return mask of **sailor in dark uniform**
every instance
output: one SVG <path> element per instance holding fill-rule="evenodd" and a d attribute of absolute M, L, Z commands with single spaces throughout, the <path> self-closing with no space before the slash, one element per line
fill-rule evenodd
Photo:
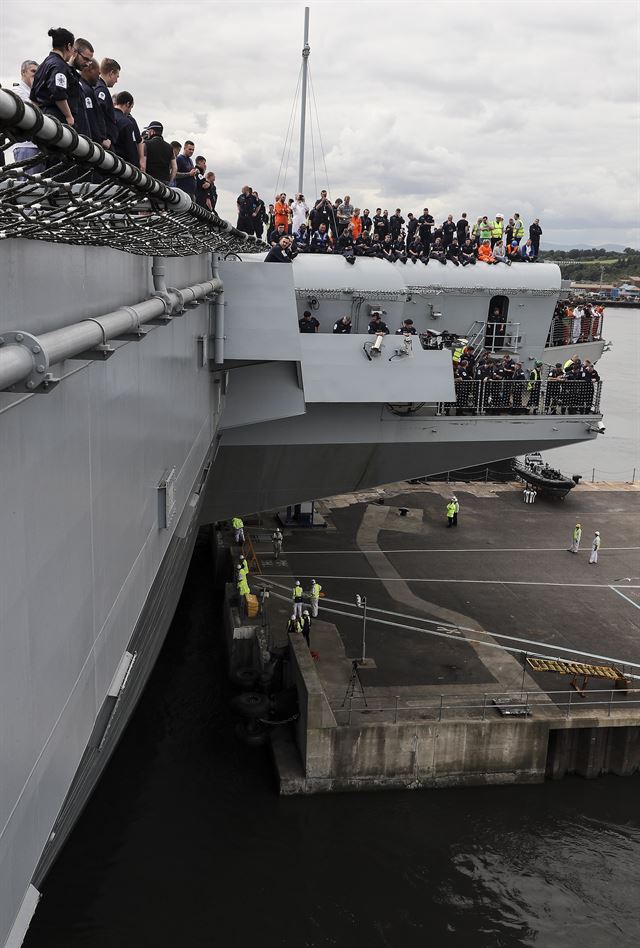
<path fill-rule="evenodd" d="M 89 128 L 89 134 L 92 140 L 103 145 L 107 139 L 104 115 L 99 107 L 95 94 L 95 87 L 99 77 L 99 66 L 94 58 L 80 69 L 80 82 Z"/>
<path fill-rule="evenodd" d="M 44 113 L 63 123 L 74 126 L 80 114 L 81 89 L 79 79 L 74 69 L 68 63 L 74 56 L 74 35 L 64 28 L 50 29 L 48 33 L 52 39 L 53 50 L 44 60 L 36 71 L 31 88 L 30 98 Z"/>
<path fill-rule="evenodd" d="M 268 253 L 264 258 L 264 262 L 286 262 L 291 263 L 293 258 L 290 248 L 290 240 L 288 236 L 283 236 L 280 240 L 279 244 L 272 246 Z"/>
<path fill-rule="evenodd" d="M 137 145 L 138 138 L 137 127 L 130 115 L 134 103 L 133 96 L 129 93 L 124 91 L 117 94 L 114 112 L 118 133 L 113 149 L 121 158 L 139 168 L 139 155 Z"/>
<path fill-rule="evenodd" d="M 117 82 L 120 74 L 120 65 L 114 59 L 104 58 L 100 67 L 100 75 L 95 85 L 95 95 L 105 123 L 106 138 L 110 144 L 104 147 L 113 148 L 117 138 L 118 130 L 115 117 L 111 89 Z"/>

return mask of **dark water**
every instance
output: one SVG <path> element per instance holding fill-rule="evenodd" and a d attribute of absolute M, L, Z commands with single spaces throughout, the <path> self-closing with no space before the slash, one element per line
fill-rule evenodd
<path fill-rule="evenodd" d="M 637 778 L 570 779 L 541 786 L 278 798 L 268 751 L 246 749 L 233 738 L 221 645 L 215 633 L 219 620 L 211 600 L 211 564 L 206 546 L 198 546 L 172 629 L 145 694 L 104 777 L 44 887 L 44 896 L 25 943 L 28 948 L 213 948 L 241 948 L 256 944 L 294 948 L 415 948 L 429 946 L 542 946 L 552 948 L 603 948 L 640 945 L 640 828 Z"/>

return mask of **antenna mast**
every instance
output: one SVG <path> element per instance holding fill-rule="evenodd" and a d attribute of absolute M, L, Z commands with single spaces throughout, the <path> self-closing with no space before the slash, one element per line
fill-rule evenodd
<path fill-rule="evenodd" d="M 305 6 L 304 33 L 304 45 L 302 51 L 302 81 L 301 104 L 300 131 L 299 166 L 298 185 L 298 193 L 304 193 L 303 188 L 304 164 L 305 142 L 306 106 L 308 63 L 310 52 L 310 47 L 308 42 L 309 34 L 309 8 Z"/>

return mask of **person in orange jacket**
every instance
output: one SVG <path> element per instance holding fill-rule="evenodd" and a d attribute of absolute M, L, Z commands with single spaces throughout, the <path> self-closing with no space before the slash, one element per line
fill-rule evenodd
<path fill-rule="evenodd" d="M 285 227 L 285 234 L 289 233 L 290 213 L 290 209 L 287 203 L 286 194 L 282 193 L 277 198 L 274 209 L 275 215 L 275 222 L 274 224 L 276 231 L 279 224 L 283 224 Z"/>
<path fill-rule="evenodd" d="M 484 239 L 480 245 L 477 252 L 478 260 L 490 264 L 496 264 L 496 261 L 493 256 L 491 249 L 490 240 Z"/>
<path fill-rule="evenodd" d="M 359 237 L 362 232 L 362 220 L 360 216 L 360 209 L 355 207 L 354 214 L 350 220 L 353 230 L 353 236 L 354 242 Z"/>

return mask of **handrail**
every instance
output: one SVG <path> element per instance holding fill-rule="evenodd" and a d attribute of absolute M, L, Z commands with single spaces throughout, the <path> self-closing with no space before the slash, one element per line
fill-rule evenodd
<path fill-rule="evenodd" d="M 610 717 L 614 706 L 624 709 L 640 704 L 640 688 L 611 689 L 594 689 L 587 692 L 588 696 L 603 695 L 603 699 L 589 700 L 582 691 L 578 704 L 573 700 L 576 693 L 570 688 L 566 690 L 540 691 L 489 691 L 479 695 L 468 693 L 447 696 L 443 693 L 432 700 L 417 698 L 394 696 L 393 703 L 383 703 L 377 706 L 375 697 L 366 692 L 364 696 L 356 695 L 340 702 L 336 698 L 329 701 L 335 715 L 347 715 L 347 724 L 351 724 L 353 715 L 359 714 L 366 717 L 369 723 L 378 723 L 370 715 L 382 714 L 393 715 L 393 723 L 397 724 L 404 714 L 406 720 L 411 720 L 411 714 L 418 714 L 422 717 L 433 711 L 433 719 L 442 721 L 444 712 L 464 712 L 467 718 L 486 720 L 487 710 L 499 710 L 499 704 L 513 712 L 525 712 L 529 715 L 536 708 L 542 708 L 567 718 L 578 709 L 607 707 L 607 716 Z M 560 703 L 553 700 L 557 696 L 567 700 Z M 454 703 L 459 699 L 466 703 Z"/>
<path fill-rule="evenodd" d="M 24 331 L 3 332 L 0 338 L 0 391 L 6 390 L 31 392 L 48 390 L 53 382 L 49 370 L 52 365 L 90 351 L 101 349 L 106 358 L 106 342 L 129 333 L 139 333 L 140 326 L 155 319 L 171 320 L 172 315 L 184 312 L 184 307 L 193 305 L 213 296 L 222 290 L 222 282 L 216 278 L 208 281 L 178 289 L 171 288 L 137 304 L 123 307 L 101 316 L 88 318 L 61 328 L 36 336 Z"/>
<path fill-rule="evenodd" d="M 542 381 L 516 380 L 494 380 L 486 378 L 481 380 L 465 379 L 455 379 L 456 402 L 393 403 L 386 406 L 395 414 L 401 417 L 430 416 L 472 416 L 478 418 L 494 418 L 498 416 L 549 416 L 600 415 L 602 380 L 591 382 L 587 380 L 548 380 Z"/>

